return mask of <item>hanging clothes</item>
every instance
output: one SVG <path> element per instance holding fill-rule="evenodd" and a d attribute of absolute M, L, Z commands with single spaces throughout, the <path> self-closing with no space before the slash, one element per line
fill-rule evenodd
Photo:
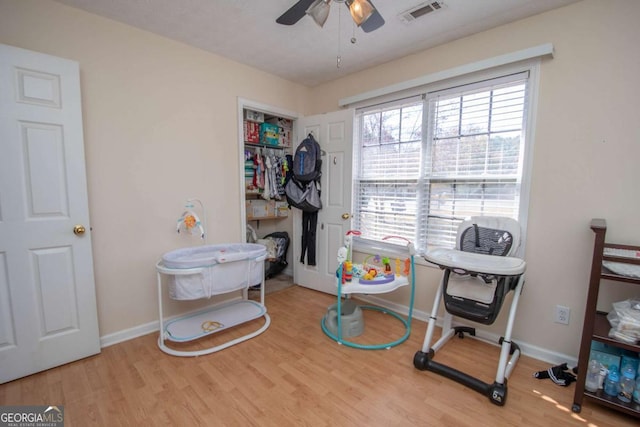
<path fill-rule="evenodd" d="M 275 194 L 279 195 L 279 200 L 285 196 L 284 182 L 283 175 L 283 171 L 285 160 L 283 157 L 275 157 L 274 170 L 274 180 Z"/>
<path fill-rule="evenodd" d="M 254 179 L 254 185 L 260 190 L 264 189 L 265 183 L 265 170 L 263 157 L 260 148 L 257 148 L 254 158 L 254 163 L 256 167 L 256 171 Z"/>
<path fill-rule="evenodd" d="M 318 216 L 318 212 L 309 212 L 303 211 L 302 216 L 302 226 L 301 249 L 301 253 L 300 262 L 304 264 L 305 262 L 305 253 L 307 258 L 307 265 L 312 266 L 316 266 L 316 232 Z"/>
<path fill-rule="evenodd" d="M 268 166 L 267 170 L 269 177 L 269 189 L 271 199 L 280 200 L 281 198 L 278 192 L 276 170 L 278 169 L 277 158 L 273 152 L 269 151 L 268 155 L 266 157 L 268 162 Z"/>
<path fill-rule="evenodd" d="M 264 185 L 262 194 L 262 198 L 266 200 L 271 200 L 271 185 L 270 180 L 271 176 L 270 171 L 272 168 L 271 161 L 269 155 L 265 155 L 263 160 L 264 166 Z"/>

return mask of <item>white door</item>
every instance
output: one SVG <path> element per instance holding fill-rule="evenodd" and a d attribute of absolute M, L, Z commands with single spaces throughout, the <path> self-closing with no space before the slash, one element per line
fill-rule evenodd
<path fill-rule="evenodd" d="M 352 151 L 354 110 L 350 109 L 315 116 L 305 117 L 298 121 L 298 138 L 303 139 L 311 132 L 324 152 L 323 156 L 321 186 L 323 208 L 319 211 L 316 233 L 316 266 L 311 266 L 300 263 L 302 213 L 298 209 L 294 209 L 293 240 L 293 261 L 296 266 L 294 270 L 294 281 L 299 285 L 335 295 L 337 291 L 336 285 L 337 251 L 343 245 L 346 232 L 350 229 L 352 166 Z"/>
<path fill-rule="evenodd" d="M 5 382 L 100 352 L 85 171 L 80 96 L 79 67 L 75 62 L 0 44 L 0 384 Z M 86 232 L 74 234 L 75 225 L 83 226 Z"/>

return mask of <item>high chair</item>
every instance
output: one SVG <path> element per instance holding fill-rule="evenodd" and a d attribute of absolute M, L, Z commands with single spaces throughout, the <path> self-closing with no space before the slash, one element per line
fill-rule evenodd
<path fill-rule="evenodd" d="M 517 344 L 510 341 L 517 307 L 524 282 L 525 261 L 515 256 L 520 246 L 521 232 L 519 223 L 511 218 L 497 217 L 473 217 L 462 222 L 458 229 L 455 249 L 438 248 L 427 252 L 424 257 L 427 261 L 437 265 L 443 270 L 443 275 L 435 297 L 422 349 L 414 355 L 414 366 L 420 370 L 428 370 L 458 382 L 488 397 L 492 403 L 501 406 L 505 404 L 507 393 L 507 381 L 520 355 L 520 350 Z M 484 324 L 492 324 L 498 316 L 506 295 L 514 290 L 505 333 L 498 342 L 501 349 L 495 380 L 492 385 L 454 368 L 433 360 L 436 352 L 455 335 L 462 338 L 465 332 L 475 337 L 475 328 L 466 326 L 452 326 L 453 316 Z M 442 334 L 440 339 L 431 346 L 441 298 L 444 300 L 445 312 L 442 324 Z"/>

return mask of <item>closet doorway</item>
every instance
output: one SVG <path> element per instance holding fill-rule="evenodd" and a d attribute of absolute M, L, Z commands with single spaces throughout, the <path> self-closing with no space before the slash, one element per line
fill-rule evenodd
<path fill-rule="evenodd" d="M 265 221 L 253 221 L 258 228 L 257 235 L 263 235 L 270 231 L 287 231 L 291 237 L 291 246 L 288 257 L 289 266 L 285 273 L 292 275 L 296 284 L 319 291 L 335 295 L 337 291 L 335 277 L 337 251 L 344 243 L 344 237 L 350 228 L 352 190 L 351 185 L 354 121 L 355 111 L 351 109 L 305 117 L 270 106 L 239 98 L 238 104 L 240 155 L 241 200 L 246 201 L 247 195 L 246 186 L 244 148 L 245 144 L 243 119 L 247 110 L 260 112 L 268 116 L 282 117 L 293 121 L 290 147 L 286 150 L 288 154 L 293 155 L 297 146 L 309 133 L 313 134 L 323 150 L 322 164 L 321 193 L 323 208 L 319 211 L 316 232 L 316 266 L 311 266 L 300 262 L 302 221 L 301 211 L 294 208 L 288 211 L 288 218 L 272 223 Z M 241 217 L 243 234 L 242 241 L 246 240 L 247 222 L 247 205 L 241 207 Z"/>
<path fill-rule="evenodd" d="M 289 210 L 284 195 L 278 193 L 278 183 L 281 179 L 281 164 L 287 154 L 292 154 L 297 145 L 296 124 L 299 114 L 245 99 L 238 98 L 239 167 L 241 212 L 241 241 L 245 242 L 257 238 L 262 238 L 273 232 L 287 232 L 292 243 L 294 210 Z M 294 277 L 294 251 L 291 244 L 287 254 L 288 265 L 282 273 Z M 276 129 L 277 133 L 263 132 L 267 130 Z"/>

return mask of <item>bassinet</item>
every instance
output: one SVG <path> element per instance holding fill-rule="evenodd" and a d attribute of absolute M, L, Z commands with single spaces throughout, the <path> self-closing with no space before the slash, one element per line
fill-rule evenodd
<path fill-rule="evenodd" d="M 169 276 L 168 290 L 170 298 L 178 300 L 189 300 L 203 298 L 208 298 L 212 295 L 224 293 L 242 289 L 262 281 L 266 254 L 266 249 L 263 245 L 248 243 L 241 243 L 237 244 L 210 245 L 177 249 L 163 255 L 162 260 L 164 267 L 172 269 L 183 269 L 200 268 L 200 272 L 192 274 Z"/>

